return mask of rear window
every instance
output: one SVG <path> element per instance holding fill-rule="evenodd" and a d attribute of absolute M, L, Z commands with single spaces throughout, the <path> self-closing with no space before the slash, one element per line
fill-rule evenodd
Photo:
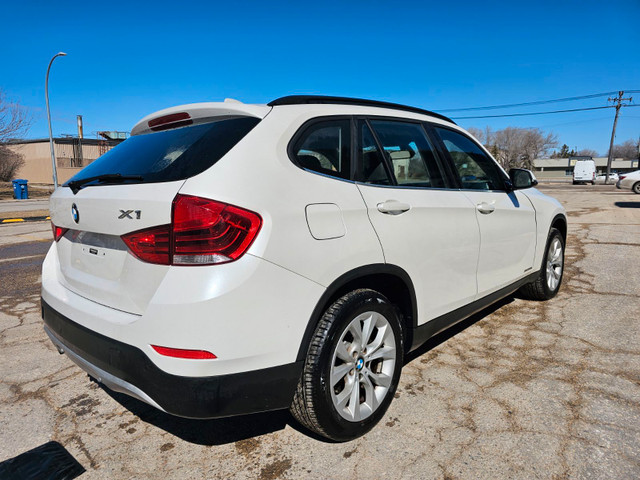
<path fill-rule="evenodd" d="M 216 163 L 252 129 L 259 123 L 260 119 L 252 117 L 241 117 L 237 118 L 227 118 L 209 123 L 153 133 L 133 136 L 103 155 L 79 172 L 66 183 L 103 175 L 118 174 L 125 176 L 141 176 L 141 180 L 133 180 L 134 183 L 145 183 L 166 182 L 185 179 L 201 173 Z"/>
<path fill-rule="evenodd" d="M 296 142 L 293 148 L 293 153 L 298 164 L 302 168 L 335 177 L 346 179 L 350 179 L 350 139 L 351 135 L 350 128 L 350 119 L 316 122 L 307 128 Z"/>

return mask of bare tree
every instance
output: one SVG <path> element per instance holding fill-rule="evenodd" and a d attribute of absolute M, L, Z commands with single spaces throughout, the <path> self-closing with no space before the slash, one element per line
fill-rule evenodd
<path fill-rule="evenodd" d="M 11 180 L 16 172 L 24 163 L 23 156 L 13 151 L 6 146 L 8 140 L 25 135 L 31 124 L 32 120 L 25 109 L 16 103 L 9 101 L 4 92 L 0 88 L 0 181 L 7 181 Z"/>
<path fill-rule="evenodd" d="M 484 145 L 486 145 L 486 143 L 484 139 L 484 133 L 481 129 L 474 127 L 468 127 L 467 130 L 474 138 Z"/>
<path fill-rule="evenodd" d="M 14 138 L 18 138 L 22 136 L 26 133 L 32 122 L 31 118 L 28 114 L 25 108 L 16 103 L 9 101 L 4 92 L 0 88 L 0 143 L 4 143 L 8 140 Z"/>
<path fill-rule="evenodd" d="M 547 153 L 549 149 L 557 146 L 557 136 L 552 133 L 546 133 L 537 128 L 530 128 L 508 127 L 504 129 L 497 131 L 493 134 L 493 143 L 497 152 L 497 158 L 504 168 L 520 167 L 532 169 L 534 159 L 539 157 Z"/>
<path fill-rule="evenodd" d="M 521 159 L 523 167 L 530 169 L 533 169 L 533 161 L 546 153 L 558 144 L 557 136 L 552 133 L 545 133 L 538 128 L 525 129 L 524 136 L 523 155 Z"/>
<path fill-rule="evenodd" d="M 613 145 L 613 158 L 635 159 L 640 158 L 639 154 L 640 142 L 632 140 L 627 140 L 621 144 Z M 607 155 L 608 157 L 608 150 Z"/>
<path fill-rule="evenodd" d="M 518 164 L 521 155 L 523 142 L 521 129 L 513 127 L 509 127 L 495 132 L 494 137 L 497 154 L 497 159 L 505 169 L 507 169 Z"/>
<path fill-rule="evenodd" d="M 576 156 L 584 156 L 597 157 L 599 156 L 597 151 L 590 149 L 581 149 L 576 152 Z"/>
<path fill-rule="evenodd" d="M 470 133 L 481 143 L 490 151 L 495 142 L 495 135 L 491 127 L 487 126 L 483 129 L 475 127 L 468 127 L 467 130 Z"/>
<path fill-rule="evenodd" d="M 22 155 L 13 151 L 4 145 L 0 145 L 0 181 L 9 181 L 13 179 L 15 174 L 19 168 L 23 165 L 25 161 Z"/>

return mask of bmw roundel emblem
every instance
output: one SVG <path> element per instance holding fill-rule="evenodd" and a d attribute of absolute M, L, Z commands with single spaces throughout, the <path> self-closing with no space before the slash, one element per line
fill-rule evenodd
<path fill-rule="evenodd" d="M 79 221 L 79 212 L 77 207 L 75 203 L 73 205 L 72 203 L 71 211 L 73 219 L 77 224 Z"/>

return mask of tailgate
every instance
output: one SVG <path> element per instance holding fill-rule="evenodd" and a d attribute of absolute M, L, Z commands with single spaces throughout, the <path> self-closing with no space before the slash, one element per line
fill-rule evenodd
<path fill-rule="evenodd" d="M 95 302 L 130 313 L 142 314 L 158 287 L 169 267 L 165 265 L 152 264 L 141 261 L 129 253 L 121 235 L 146 228 L 170 223 L 172 202 L 184 181 L 128 185 L 107 185 L 94 188 L 83 188 L 75 196 L 69 188 L 58 188 L 50 200 L 51 219 L 54 225 L 69 229 L 56 244 L 60 264 L 61 282 L 69 290 Z"/>

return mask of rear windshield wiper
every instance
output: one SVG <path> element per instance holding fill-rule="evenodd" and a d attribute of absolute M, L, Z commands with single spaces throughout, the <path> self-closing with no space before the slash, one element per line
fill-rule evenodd
<path fill-rule="evenodd" d="M 119 173 L 115 173 L 113 174 L 104 174 L 68 182 L 66 186 L 70 187 L 74 195 L 85 185 L 95 181 L 103 183 L 118 183 L 123 181 L 132 180 L 143 180 L 143 177 L 139 175 L 123 175 Z"/>

